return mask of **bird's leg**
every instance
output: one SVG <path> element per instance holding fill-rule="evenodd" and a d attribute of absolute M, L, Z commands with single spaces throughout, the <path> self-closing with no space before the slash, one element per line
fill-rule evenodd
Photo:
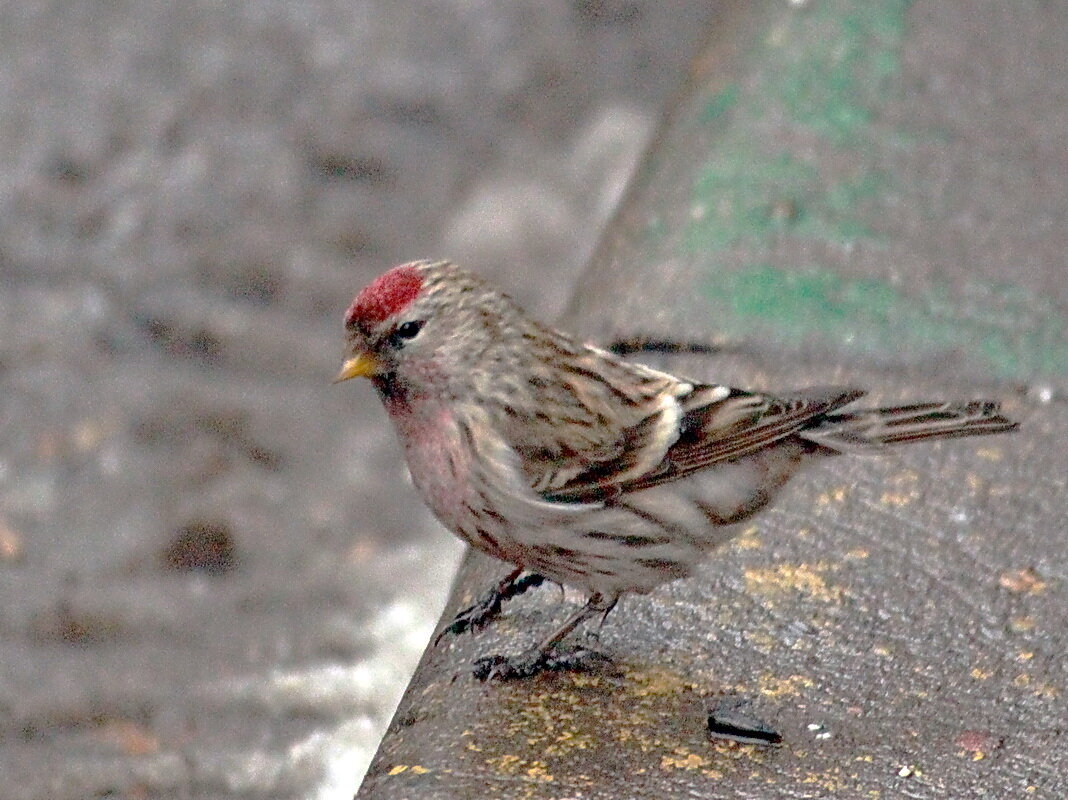
<path fill-rule="evenodd" d="M 457 635 L 466 631 L 476 631 L 486 626 L 489 622 L 500 614 L 503 603 L 543 583 L 545 579 L 542 575 L 531 573 L 520 577 L 524 571 L 521 566 L 512 571 L 495 586 L 490 589 L 474 604 L 458 613 L 450 624 L 439 633 L 434 642 L 435 646 L 445 635 Z"/>
<path fill-rule="evenodd" d="M 606 621 L 608 616 L 618 603 L 619 597 L 617 596 L 606 604 L 600 619 L 595 630 L 589 631 L 587 637 L 599 642 L 600 638 L 600 634 Z"/>
<path fill-rule="evenodd" d="M 481 680 L 497 679 L 508 680 L 529 677 L 543 671 L 584 671 L 610 663 L 610 659 L 602 653 L 580 646 L 564 651 L 558 651 L 559 644 L 584 621 L 599 614 L 607 616 L 618 600 L 618 596 L 609 598 L 598 593 L 593 595 L 585 605 L 568 618 L 566 622 L 532 649 L 518 656 L 510 657 L 495 655 L 477 659 L 474 663 L 474 675 Z"/>

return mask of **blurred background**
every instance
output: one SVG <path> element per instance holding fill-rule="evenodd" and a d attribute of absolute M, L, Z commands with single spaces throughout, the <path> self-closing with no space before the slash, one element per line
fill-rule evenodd
<path fill-rule="evenodd" d="M 707 0 L 377 0 L 190 0 L 30 0 L 0 4 L 0 770 L 3 798 L 350 798 L 440 613 L 461 548 L 416 501 L 385 419 L 368 385 L 331 386 L 342 350 L 341 314 L 358 288 L 395 262 L 446 255 L 488 275 L 545 318 L 557 313 L 718 7 Z"/>

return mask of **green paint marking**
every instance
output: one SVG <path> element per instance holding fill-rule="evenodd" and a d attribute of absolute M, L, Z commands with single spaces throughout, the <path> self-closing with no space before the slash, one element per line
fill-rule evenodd
<path fill-rule="evenodd" d="M 797 41 L 784 50 L 785 58 L 776 73 L 783 77 L 776 93 L 796 121 L 839 145 L 862 141 L 867 135 L 873 115 L 871 110 L 900 68 L 900 45 L 905 33 L 905 14 L 912 0 L 886 0 L 880 3 L 862 4 L 858 10 L 843 12 L 841 8 L 825 3 L 814 6 L 809 17 L 801 19 L 795 32 Z"/>
<path fill-rule="evenodd" d="M 992 287 L 962 298 L 942 289 L 923 297 L 911 297 L 885 281 L 845 279 L 833 272 L 816 269 L 786 271 L 766 264 L 745 270 L 720 272 L 703 287 L 710 304 L 720 313 L 724 331 L 735 336 L 773 336 L 785 342 L 819 341 L 856 352 L 886 354 L 888 341 L 894 343 L 893 351 L 931 357 L 960 351 L 977 355 L 1000 377 L 1017 379 L 1043 374 L 1068 374 L 1068 325 L 1054 304 L 1014 286 Z"/>
<path fill-rule="evenodd" d="M 713 157 L 697 171 L 694 206 L 704 211 L 688 224 L 683 243 L 690 252 L 705 253 L 724 250 L 743 242 L 760 242 L 785 234 L 839 245 L 876 238 L 861 212 L 879 213 L 871 207 L 890 185 L 890 177 L 871 168 L 857 170 L 847 178 L 830 179 L 792 155 L 760 152 L 754 144 L 753 130 L 765 125 L 769 114 L 778 109 L 833 148 L 847 147 L 863 157 L 873 140 L 872 125 L 874 107 L 900 70 L 900 47 L 905 31 L 905 13 L 911 0 L 889 0 L 876 4 L 861 4 L 859 11 L 847 3 L 822 2 L 790 16 L 788 26 L 764 43 L 759 57 L 765 65 L 756 85 L 741 92 L 736 83 L 712 96 L 698 116 L 704 125 L 721 120 L 729 110 L 730 122 L 719 135 Z"/>
<path fill-rule="evenodd" d="M 762 240 L 777 234 L 786 234 L 844 244 L 861 239 L 873 239 L 876 235 L 858 218 L 858 210 L 864 202 L 878 195 L 888 179 L 882 173 L 868 172 L 853 180 L 828 186 L 823 183 L 815 169 L 787 154 L 767 159 L 753 159 L 746 149 L 718 148 L 716 157 L 705 166 L 697 179 L 697 196 L 706 199 L 702 204 L 703 216 L 685 231 L 685 244 L 691 252 L 724 250 L 744 240 Z"/>
<path fill-rule="evenodd" d="M 739 88 L 737 84 L 733 84 L 711 98 L 706 105 L 699 117 L 701 123 L 709 123 L 722 117 L 738 102 Z"/>
<path fill-rule="evenodd" d="M 873 227 L 885 211 L 880 203 L 894 188 L 894 177 L 879 170 L 876 154 L 913 146 L 915 134 L 877 123 L 882 97 L 895 91 L 910 0 L 885 0 L 875 3 L 823 0 L 789 15 L 757 45 L 751 61 L 761 66 L 742 88 L 734 84 L 712 96 L 698 113 L 699 125 L 717 125 L 711 157 L 696 168 L 691 215 L 682 230 L 681 247 L 708 272 L 704 294 L 717 317 L 717 327 L 729 334 L 768 338 L 787 346 L 808 340 L 880 357 L 894 352 L 933 358 L 959 352 L 982 362 L 996 375 L 1011 379 L 1068 374 L 1068 318 L 1055 303 L 1018 287 L 976 285 L 952 291 L 947 287 L 916 297 L 887 282 L 849 278 L 818 268 L 787 270 L 770 264 L 770 246 L 799 239 L 839 246 L 856 242 L 880 244 Z M 789 152 L 767 152 L 758 145 L 785 136 Z M 749 267 L 727 269 L 719 265 L 747 257 Z M 661 239 L 668 234 L 658 228 L 649 232 Z"/>

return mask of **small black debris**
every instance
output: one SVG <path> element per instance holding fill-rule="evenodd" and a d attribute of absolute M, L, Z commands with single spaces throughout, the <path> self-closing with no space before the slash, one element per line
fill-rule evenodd
<path fill-rule="evenodd" d="M 708 712 L 707 728 L 710 736 L 740 743 L 774 745 L 782 741 L 782 736 L 761 720 L 751 715 L 749 701 L 743 698 L 733 697 L 723 697 Z"/>

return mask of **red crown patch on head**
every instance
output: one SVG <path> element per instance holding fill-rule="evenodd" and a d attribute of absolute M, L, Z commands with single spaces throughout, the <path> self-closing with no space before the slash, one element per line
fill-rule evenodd
<path fill-rule="evenodd" d="M 377 278 L 360 291 L 345 314 L 345 324 L 348 328 L 359 322 L 376 324 L 400 312 L 416 298 L 423 286 L 423 279 L 416 268 L 410 264 L 405 264 L 393 268 Z"/>

